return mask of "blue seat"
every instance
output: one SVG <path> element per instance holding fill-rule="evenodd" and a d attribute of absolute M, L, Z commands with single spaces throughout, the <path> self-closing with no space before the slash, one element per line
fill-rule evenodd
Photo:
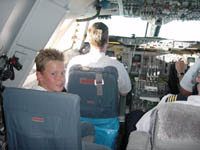
<path fill-rule="evenodd" d="M 66 93 L 61 93 L 41 91 L 35 90 L 15 88 L 5 88 L 3 95 L 3 107 L 5 116 L 6 132 L 8 144 L 8 150 L 73 150 L 79 150 L 83 149 L 92 150 L 97 149 L 95 150 L 108 149 L 106 147 L 92 143 L 85 143 L 81 142 L 80 125 L 80 99 L 78 95 Z"/>
<path fill-rule="evenodd" d="M 119 101 L 118 84 L 117 79 L 118 81 L 118 73 L 116 68 L 111 66 L 106 67 L 102 68 L 87 67 L 83 67 L 80 65 L 73 65 L 69 72 L 69 76 L 67 89 L 69 93 L 77 94 L 81 97 L 80 108 L 81 121 L 89 121 L 93 123 L 95 127 L 96 132 L 95 137 L 95 143 L 104 145 L 109 147 L 114 148 L 116 138 L 118 133 L 119 125 L 118 115 L 119 111 Z"/>

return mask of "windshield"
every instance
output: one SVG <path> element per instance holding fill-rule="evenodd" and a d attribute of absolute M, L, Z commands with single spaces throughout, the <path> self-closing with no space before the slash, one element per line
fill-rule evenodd
<path fill-rule="evenodd" d="M 140 18 L 131 18 L 120 16 L 114 16 L 110 19 L 95 19 L 88 22 L 76 22 L 75 20 L 71 19 L 65 19 L 55 32 L 46 47 L 52 47 L 58 49 L 62 51 L 65 51 L 72 48 L 75 49 L 79 49 L 81 46 L 85 35 L 86 35 L 87 31 L 87 27 L 96 22 L 100 21 L 105 23 L 109 28 L 109 35 L 113 36 L 136 37 L 143 37 L 148 36 L 151 31 L 151 25 L 147 29 L 148 21 L 144 20 Z M 172 21 L 170 22 L 162 25 L 159 32 L 158 37 L 172 40 L 183 41 L 200 41 L 199 37 L 200 33 L 200 30 L 198 29 L 200 25 L 200 21 Z M 85 41 L 87 42 L 87 38 Z"/>
<path fill-rule="evenodd" d="M 147 21 L 143 20 L 139 18 L 129 18 L 121 16 L 114 16 L 110 19 L 104 20 L 100 19 L 96 19 L 91 21 L 91 25 L 94 22 L 100 21 L 105 23 L 108 26 L 109 30 L 109 35 L 122 36 L 128 37 L 132 37 L 134 34 L 137 37 L 144 37 L 146 29 Z"/>
<path fill-rule="evenodd" d="M 199 28 L 200 26 L 200 21 L 173 21 L 163 25 L 162 26 L 160 30 L 159 37 L 161 37 L 171 39 L 183 41 L 200 41 L 200 36 L 199 38 L 200 32 Z"/>
<path fill-rule="evenodd" d="M 171 39 L 175 40 L 186 41 L 200 41 L 200 36 L 199 38 L 200 32 L 199 28 L 200 26 L 200 21 L 179 21 L 173 20 L 175 21 L 172 21 L 162 25 L 158 37 L 163 38 Z M 90 22 L 92 22 L 101 21 L 108 25 L 110 33 L 110 35 L 120 36 L 124 36 L 131 37 L 134 33 L 135 37 L 144 37 L 145 35 L 147 23 L 148 22 L 139 18 L 129 18 L 121 16 L 113 16 L 112 19 L 102 20 L 100 20 L 96 19 Z"/>

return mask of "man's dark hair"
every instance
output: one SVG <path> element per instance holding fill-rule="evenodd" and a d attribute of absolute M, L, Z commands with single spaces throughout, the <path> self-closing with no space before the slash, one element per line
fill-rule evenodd
<path fill-rule="evenodd" d="M 95 23 L 89 28 L 88 33 L 89 31 L 90 40 L 90 44 L 91 44 L 97 47 L 103 48 L 108 39 L 108 37 L 109 33 L 108 28 L 104 23 L 100 22 L 97 22 Z"/>

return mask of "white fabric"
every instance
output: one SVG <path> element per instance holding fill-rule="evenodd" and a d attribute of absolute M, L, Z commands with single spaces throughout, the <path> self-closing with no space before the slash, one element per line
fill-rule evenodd
<path fill-rule="evenodd" d="M 198 60 L 195 64 L 191 66 L 182 79 L 180 83 L 181 87 L 190 92 L 192 92 L 192 89 L 195 83 L 196 82 L 191 82 L 194 80 L 196 72 L 200 69 L 200 59 L 198 59 Z"/>
<path fill-rule="evenodd" d="M 137 131 L 144 131 L 150 133 L 151 129 L 151 125 L 152 125 L 151 121 L 153 121 L 152 116 L 153 111 L 162 104 L 163 104 L 167 101 L 166 100 L 168 97 L 174 95 L 172 94 L 167 94 L 167 95 L 163 97 L 157 106 L 150 110 L 146 113 L 143 116 L 137 123 L 136 125 Z M 187 101 L 176 101 L 173 103 L 178 103 L 185 104 L 189 105 L 200 106 L 200 96 L 196 95 L 192 95 L 188 97 Z"/>
<path fill-rule="evenodd" d="M 84 55 L 75 56 L 75 57 L 71 59 L 67 67 L 66 74 L 66 81 L 65 88 L 67 89 L 68 78 L 68 74 L 70 69 L 73 65 L 79 64 L 83 66 L 96 67 L 101 67 L 112 66 L 116 67 L 116 68 L 118 72 L 118 82 L 119 92 L 125 94 L 123 93 L 128 93 L 131 89 L 131 84 L 129 76 L 126 70 L 123 65 L 123 64 L 116 60 L 112 59 L 107 56 L 105 56 L 105 53 L 102 53 L 95 49 L 91 49 L 89 53 Z"/>
<path fill-rule="evenodd" d="M 198 95 L 192 95 L 188 97 L 187 100 L 188 101 L 176 101 L 176 103 L 180 103 L 190 105 L 196 106 L 200 106 L 200 96 Z"/>
<path fill-rule="evenodd" d="M 137 122 L 136 127 L 138 131 L 143 131 L 148 132 L 150 131 L 150 127 L 152 118 L 151 117 L 152 113 L 156 108 L 157 107 L 161 104 L 165 103 L 165 102 L 168 97 L 174 95 L 172 94 L 168 94 L 164 96 L 158 104 L 158 105 L 144 114 L 141 119 Z"/>
<path fill-rule="evenodd" d="M 32 89 L 37 90 L 45 91 L 47 90 L 42 87 L 38 85 L 36 85 L 32 87 Z"/>

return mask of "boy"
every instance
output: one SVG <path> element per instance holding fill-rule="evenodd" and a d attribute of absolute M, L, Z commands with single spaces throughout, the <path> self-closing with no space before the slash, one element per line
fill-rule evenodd
<path fill-rule="evenodd" d="M 38 81 L 38 85 L 33 87 L 33 89 L 48 91 L 55 92 L 59 92 L 63 91 L 65 82 L 65 76 L 64 61 L 64 57 L 63 53 L 55 49 L 44 49 L 39 52 L 35 59 L 36 67 L 36 76 Z"/>

